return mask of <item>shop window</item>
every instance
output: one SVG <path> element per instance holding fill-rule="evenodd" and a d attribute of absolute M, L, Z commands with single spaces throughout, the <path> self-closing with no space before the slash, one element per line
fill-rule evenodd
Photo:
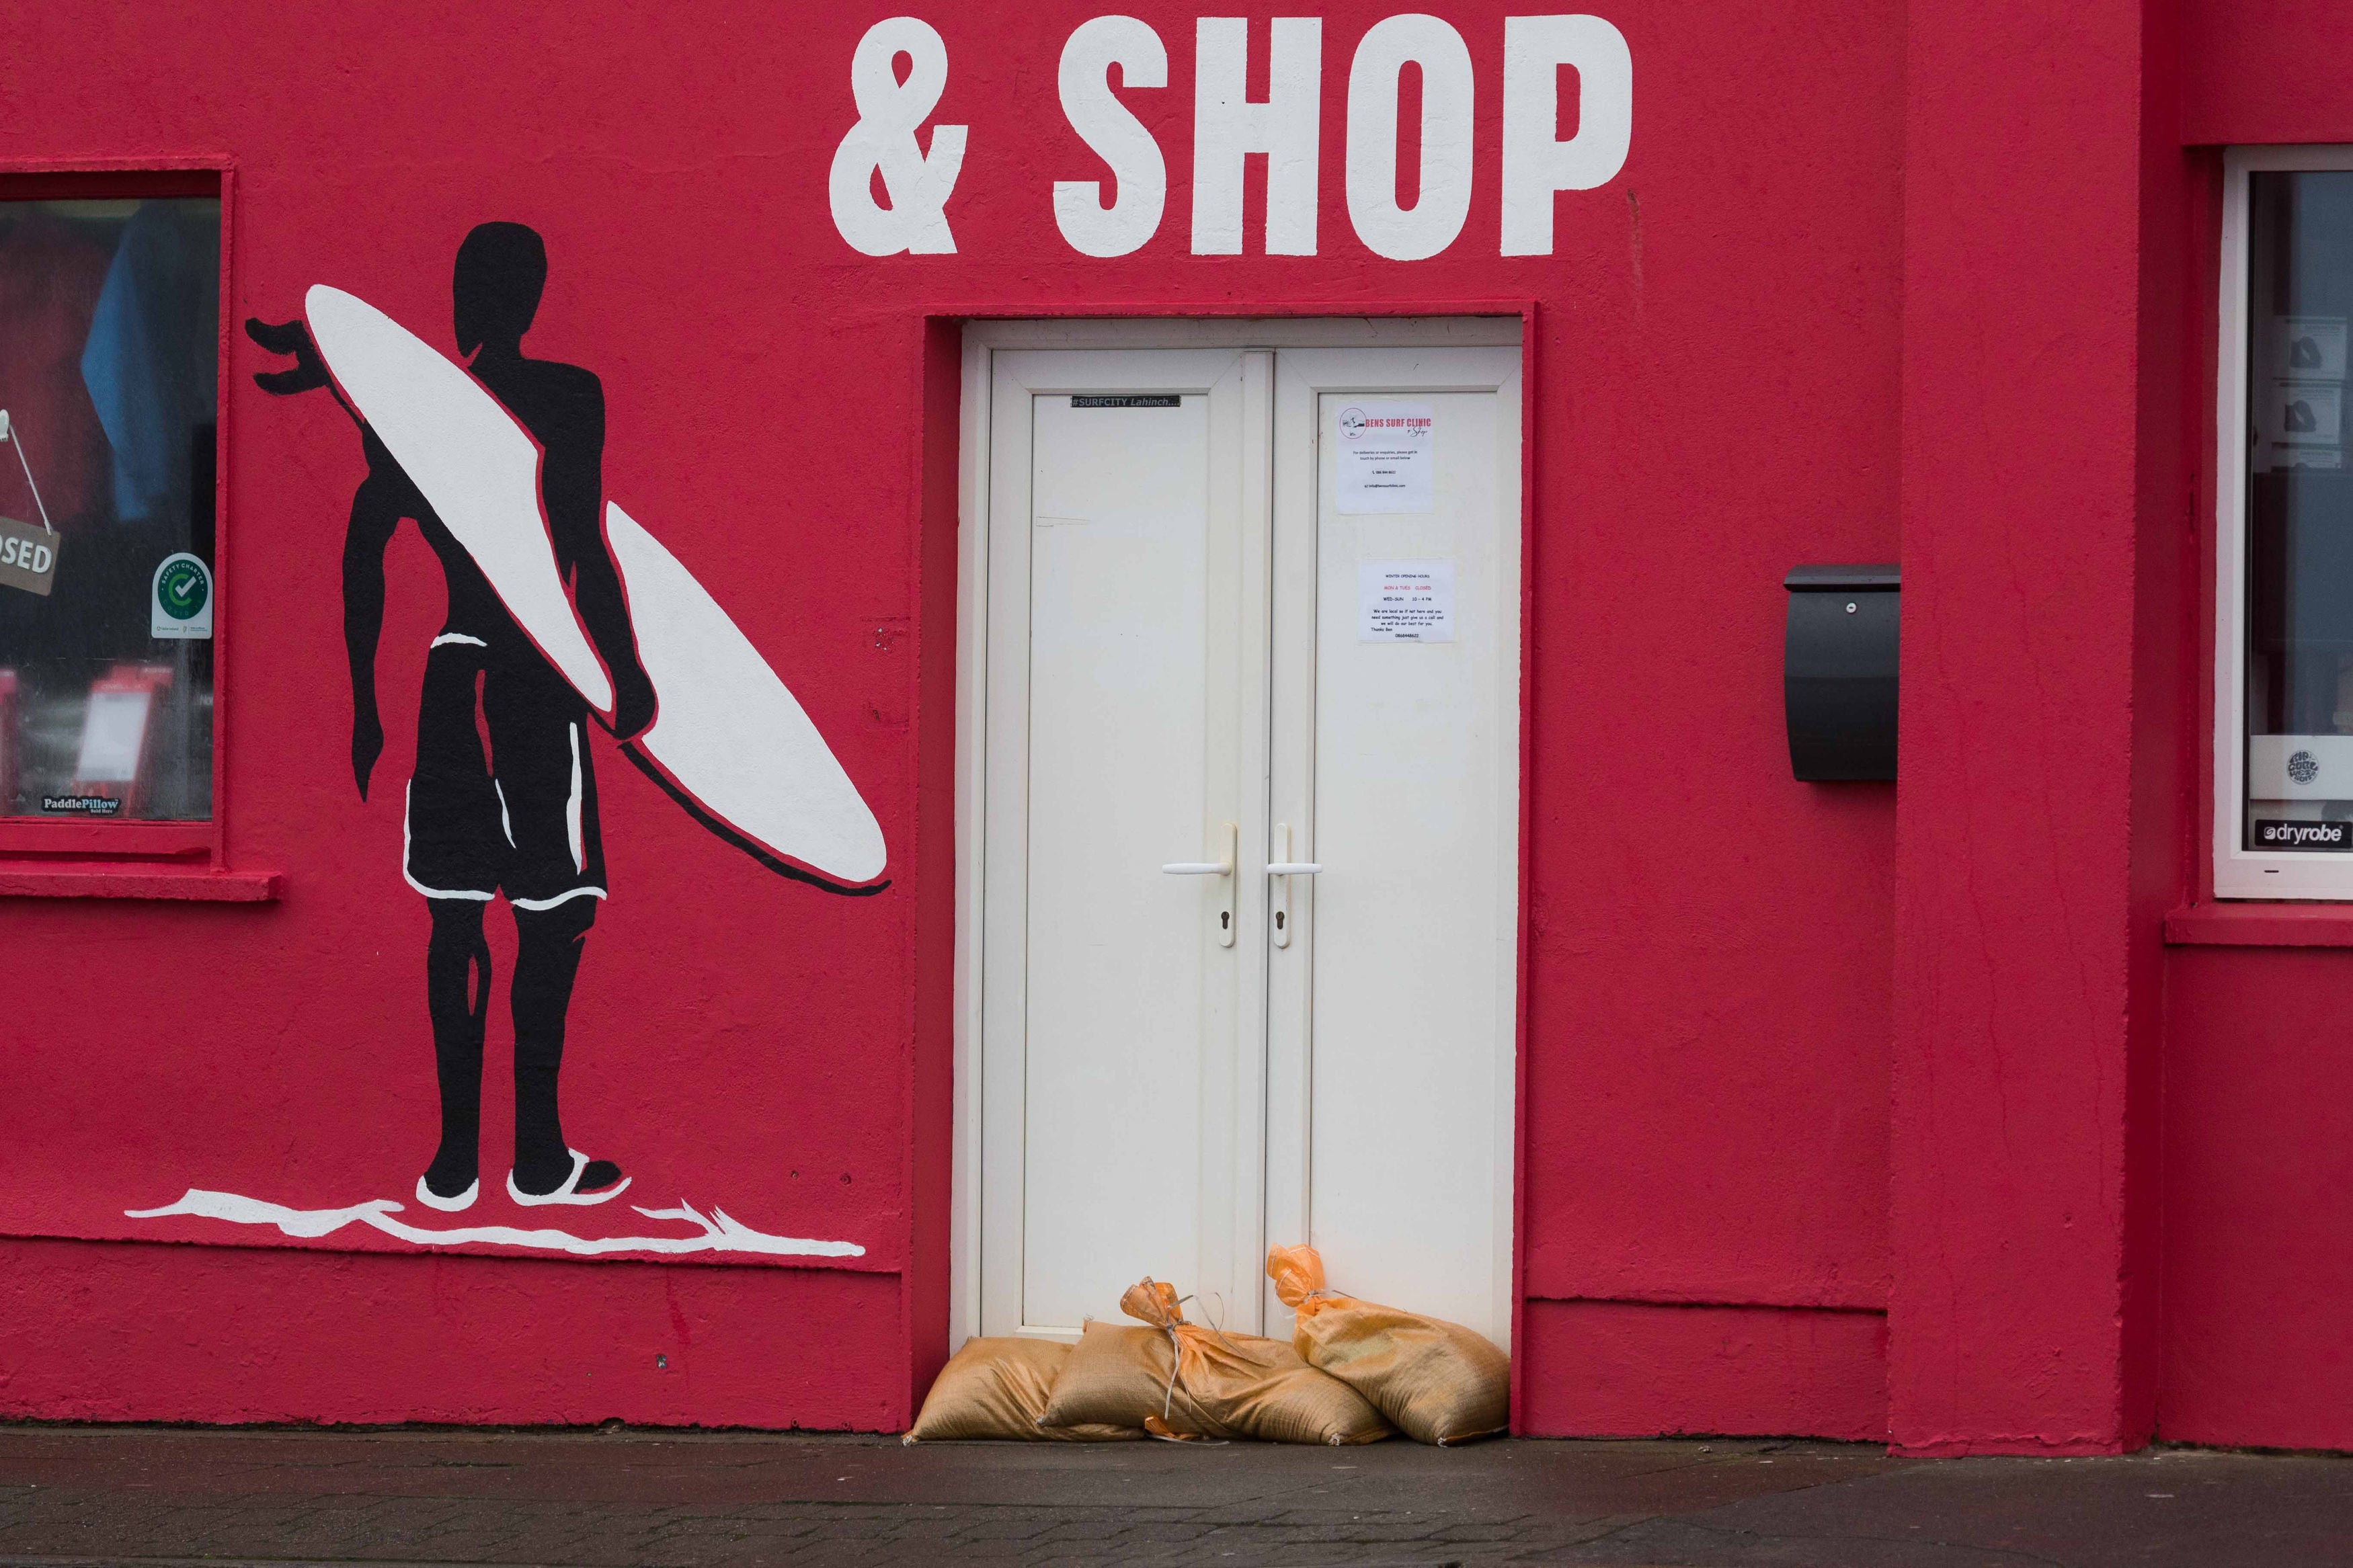
<path fill-rule="evenodd" d="M 69 841 L 74 848 L 180 847 L 153 824 L 206 825 L 214 816 L 216 481 L 222 216 L 217 179 L 27 176 L 0 183 L 0 404 L 7 426 L 0 447 L 0 844 L 16 849 L 46 843 L 32 825 L 86 824 Z M 132 194 L 145 187 L 210 194 Z"/>

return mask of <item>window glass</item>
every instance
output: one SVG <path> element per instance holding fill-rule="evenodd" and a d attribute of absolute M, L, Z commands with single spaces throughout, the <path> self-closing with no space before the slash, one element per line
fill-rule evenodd
<path fill-rule="evenodd" d="M 0 445 L 0 815 L 98 820 L 207 819 L 211 814 L 213 668 L 211 626 L 218 330 L 219 202 L 210 198 L 0 201 L 0 399 L 8 436 Z"/>

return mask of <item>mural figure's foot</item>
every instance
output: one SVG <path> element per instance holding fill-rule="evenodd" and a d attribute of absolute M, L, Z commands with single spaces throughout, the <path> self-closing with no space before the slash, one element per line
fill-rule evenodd
<path fill-rule="evenodd" d="M 443 1137 L 436 1155 L 418 1182 L 416 1194 L 419 1203 L 440 1212 L 460 1212 L 471 1206 L 479 1194 L 479 1163 L 476 1137 L 470 1125 L 451 1129 L 446 1113 Z"/>
<path fill-rule="evenodd" d="M 431 1171 L 418 1178 L 416 1194 L 418 1202 L 435 1210 L 452 1213 L 464 1211 L 471 1206 L 479 1194 L 480 1186 L 479 1176 L 470 1182 L 463 1190 L 452 1195 L 444 1195 L 434 1190 Z"/>
<path fill-rule="evenodd" d="M 587 1205 L 601 1204 L 619 1194 L 630 1184 L 615 1163 L 602 1160 L 592 1161 L 575 1150 L 567 1150 L 573 1165 L 566 1179 L 551 1192 L 528 1193 L 519 1184 L 516 1172 L 510 1170 L 506 1185 L 512 1201 L 525 1207 L 554 1205 Z"/>

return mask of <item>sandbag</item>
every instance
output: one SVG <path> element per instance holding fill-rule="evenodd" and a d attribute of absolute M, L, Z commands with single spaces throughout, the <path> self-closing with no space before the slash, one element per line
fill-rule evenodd
<path fill-rule="evenodd" d="M 1054 1383 L 1040 1420 L 1058 1425 L 1094 1424 L 1130 1425 L 1141 1430 L 1148 1415 L 1179 1436 L 1223 1438 L 1233 1434 L 1197 1407 L 1187 1389 L 1171 1384 L 1176 1358 L 1172 1339 L 1160 1330 L 1090 1321 Z"/>
<path fill-rule="evenodd" d="M 1271 1248 L 1266 1267 L 1280 1299 L 1297 1314 L 1293 1343 L 1306 1362 L 1359 1391 L 1395 1426 L 1418 1441 L 1444 1446 L 1497 1433 L 1507 1427 L 1509 1414 L 1509 1362 L 1506 1354 L 1472 1330 L 1446 1321 L 1366 1302 L 1326 1290 L 1321 1256 L 1310 1246 Z"/>
<path fill-rule="evenodd" d="M 1044 1418 L 1057 1424 L 1141 1425 L 1155 1436 L 1183 1439 L 1254 1438 L 1270 1441 L 1338 1445 L 1376 1441 L 1389 1435 L 1389 1426 L 1361 1394 L 1306 1364 L 1294 1349 L 1280 1341 L 1220 1331 L 1185 1321 L 1173 1288 L 1146 1279 L 1123 1297 L 1122 1310 L 1151 1326 L 1139 1329 L 1090 1322 L 1052 1390 Z"/>
<path fill-rule="evenodd" d="M 1139 1421 L 1124 1427 L 1107 1425 L 1041 1426 L 1052 1386 L 1071 1354 L 1071 1346 L 1057 1341 L 1006 1337 L 970 1339 L 940 1373 L 904 1442 L 984 1439 L 1073 1442 L 1134 1440 L 1145 1436 Z"/>

